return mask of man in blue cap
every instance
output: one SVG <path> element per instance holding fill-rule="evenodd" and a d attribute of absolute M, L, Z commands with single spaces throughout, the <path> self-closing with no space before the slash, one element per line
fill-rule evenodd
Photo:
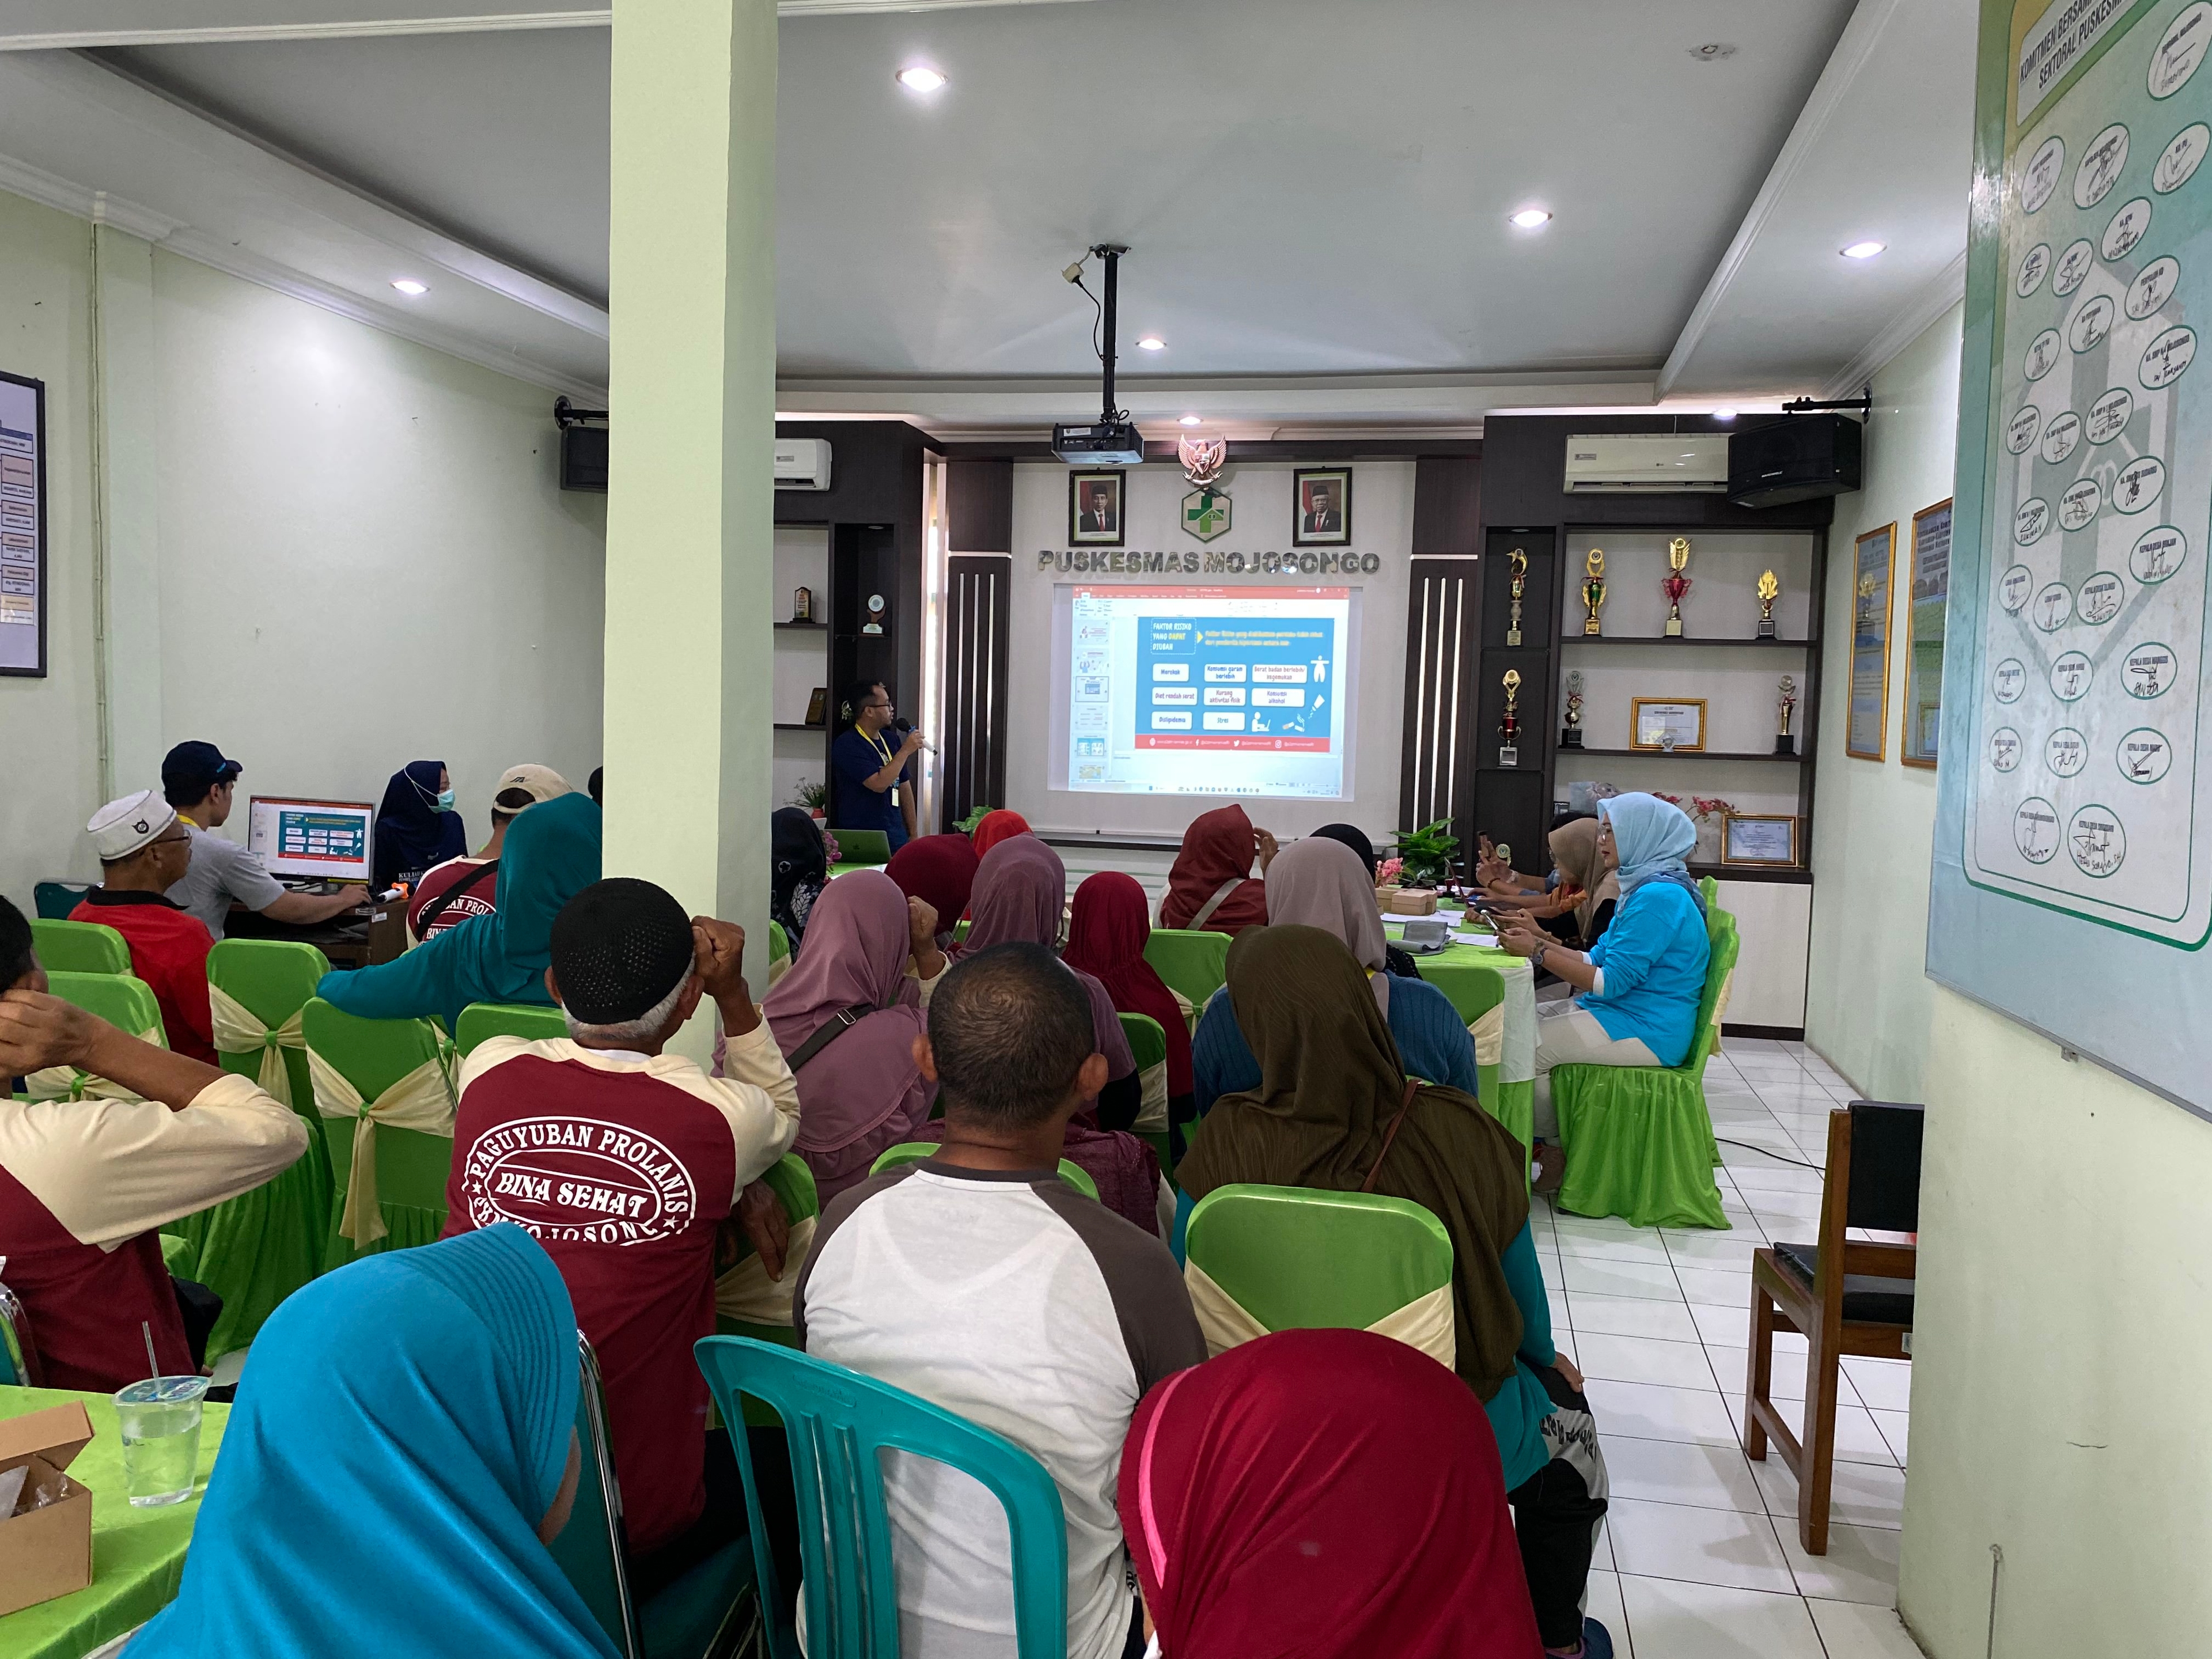
<path fill-rule="evenodd" d="M 189 740 L 175 745 L 164 758 L 161 776 L 163 794 L 191 832 L 191 860 L 185 874 L 167 895 L 174 903 L 199 920 L 217 941 L 224 938 L 227 916 L 234 900 L 275 921 L 295 925 L 315 924 L 361 906 L 365 894 L 349 887 L 335 895 L 314 896 L 290 892 L 268 873 L 259 857 L 240 844 L 210 832 L 225 823 L 234 802 L 234 781 L 243 767 L 209 742 Z"/>

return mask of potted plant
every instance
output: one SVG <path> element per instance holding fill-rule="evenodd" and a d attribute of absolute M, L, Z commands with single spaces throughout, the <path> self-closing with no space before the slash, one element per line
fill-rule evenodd
<path fill-rule="evenodd" d="M 811 781 L 802 784 L 793 796 L 793 804 L 809 811 L 811 816 L 818 821 L 825 819 L 828 794 L 826 781 Z"/>
<path fill-rule="evenodd" d="M 978 804 L 971 812 L 957 823 L 956 828 L 963 834 L 972 835 L 985 817 L 995 809 L 987 804 Z"/>
<path fill-rule="evenodd" d="M 1462 843 L 1449 831 L 1449 819 L 1439 819 L 1414 830 L 1398 832 L 1395 853 L 1401 866 L 1401 880 L 1407 885 L 1432 890 L 1449 878 L 1453 859 Z"/>

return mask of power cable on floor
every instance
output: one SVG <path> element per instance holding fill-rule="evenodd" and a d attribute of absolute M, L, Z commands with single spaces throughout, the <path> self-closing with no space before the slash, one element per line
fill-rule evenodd
<path fill-rule="evenodd" d="M 1718 1144 L 1760 1153 L 1784 1163 L 1824 1174 L 1821 1166 L 1800 1159 L 1790 1158 L 1763 1146 L 1733 1140 L 1716 1136 Z"/>

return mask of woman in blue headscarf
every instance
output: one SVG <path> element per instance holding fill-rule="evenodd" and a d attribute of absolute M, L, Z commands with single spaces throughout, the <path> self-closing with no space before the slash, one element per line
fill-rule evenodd
<path fill-rule="evenodd" d="M 448 1034 L 457 1031 L 460 1011 L 472 1002 L 553 1004 L 544 983 L 553 920 L 571 897 L 602 878 L 601 809 L 585 794 L 573 793 L 532 805 L 516 817 L 507 832 L 501 860 L 499 908 L 443 930 L 392 962 L 356 970 L 332 971 L 319 981 L 317 994 L 346 1012 L 369 1018 L 443 1018 Z"/>
<path fill-rule="evenodd" d="M 1549 1072 L 1562 1064 L 1634 1066 L 1678 1066 L 1688 1056 L 1711 957 L 1703 898 L 1685 862 L 1697 839 L 1692 822 L 1676 805 L 1645 793 L 1613 796 L 1600 802 L 1599 855 L 1602 867 L 1616 870 L 1620 897 L 1609 928 L 1586 954 L 1570 950 L 1524 917 L 1500 917 L 1499 943 L 1577 988 L 1572 1000 L 1540 1004 L 1534 1109 L 1540 1192 L 1555 1188 L 1565 1165 L 1557 1151 L 1557 1118 L 1551 1099 Z"/>
<path fill-rule="evenodd" d="M 421 760 L 410 763 L 390 778 L 375 822 L 373 872 L 377 891 L 386 890 L 398 880 L 416 881 L 426 870 L 467 851 L 465 822 L 454 810 L 450 775 L 442 760 Z"/>
<path fill-rule="evenodd" d="M 520 1228 L 504 1224 L 414 1249 L 371 1256 L 319 1279 L 290 1297 L 261 1329 L 203 1504 L 176 1600 L 125 1644 L 126 1659 L 237 1659 L 242 1656 L 500 1655 L 502 1659 L 611 1659 L 615 1650 L 548 1548 L 574 1504 L 580 1464 L 574 1428 L 579 1379 L 576 1324 L 563 1281 L 544 1251 Z"/>

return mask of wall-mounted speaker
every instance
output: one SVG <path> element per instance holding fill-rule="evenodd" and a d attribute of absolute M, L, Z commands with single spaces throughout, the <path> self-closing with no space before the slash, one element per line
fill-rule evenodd
<path fill-rule="evenodd" d="M 1732 504 L 1749 507 L 1766 507 L 1856 491 L 1862 484 L 1863 428 L 1859 423 L 1837 413 L 1790 416 L 1765 425 L 1734 433 L 1729 437 L 1727 498 Z"/>

